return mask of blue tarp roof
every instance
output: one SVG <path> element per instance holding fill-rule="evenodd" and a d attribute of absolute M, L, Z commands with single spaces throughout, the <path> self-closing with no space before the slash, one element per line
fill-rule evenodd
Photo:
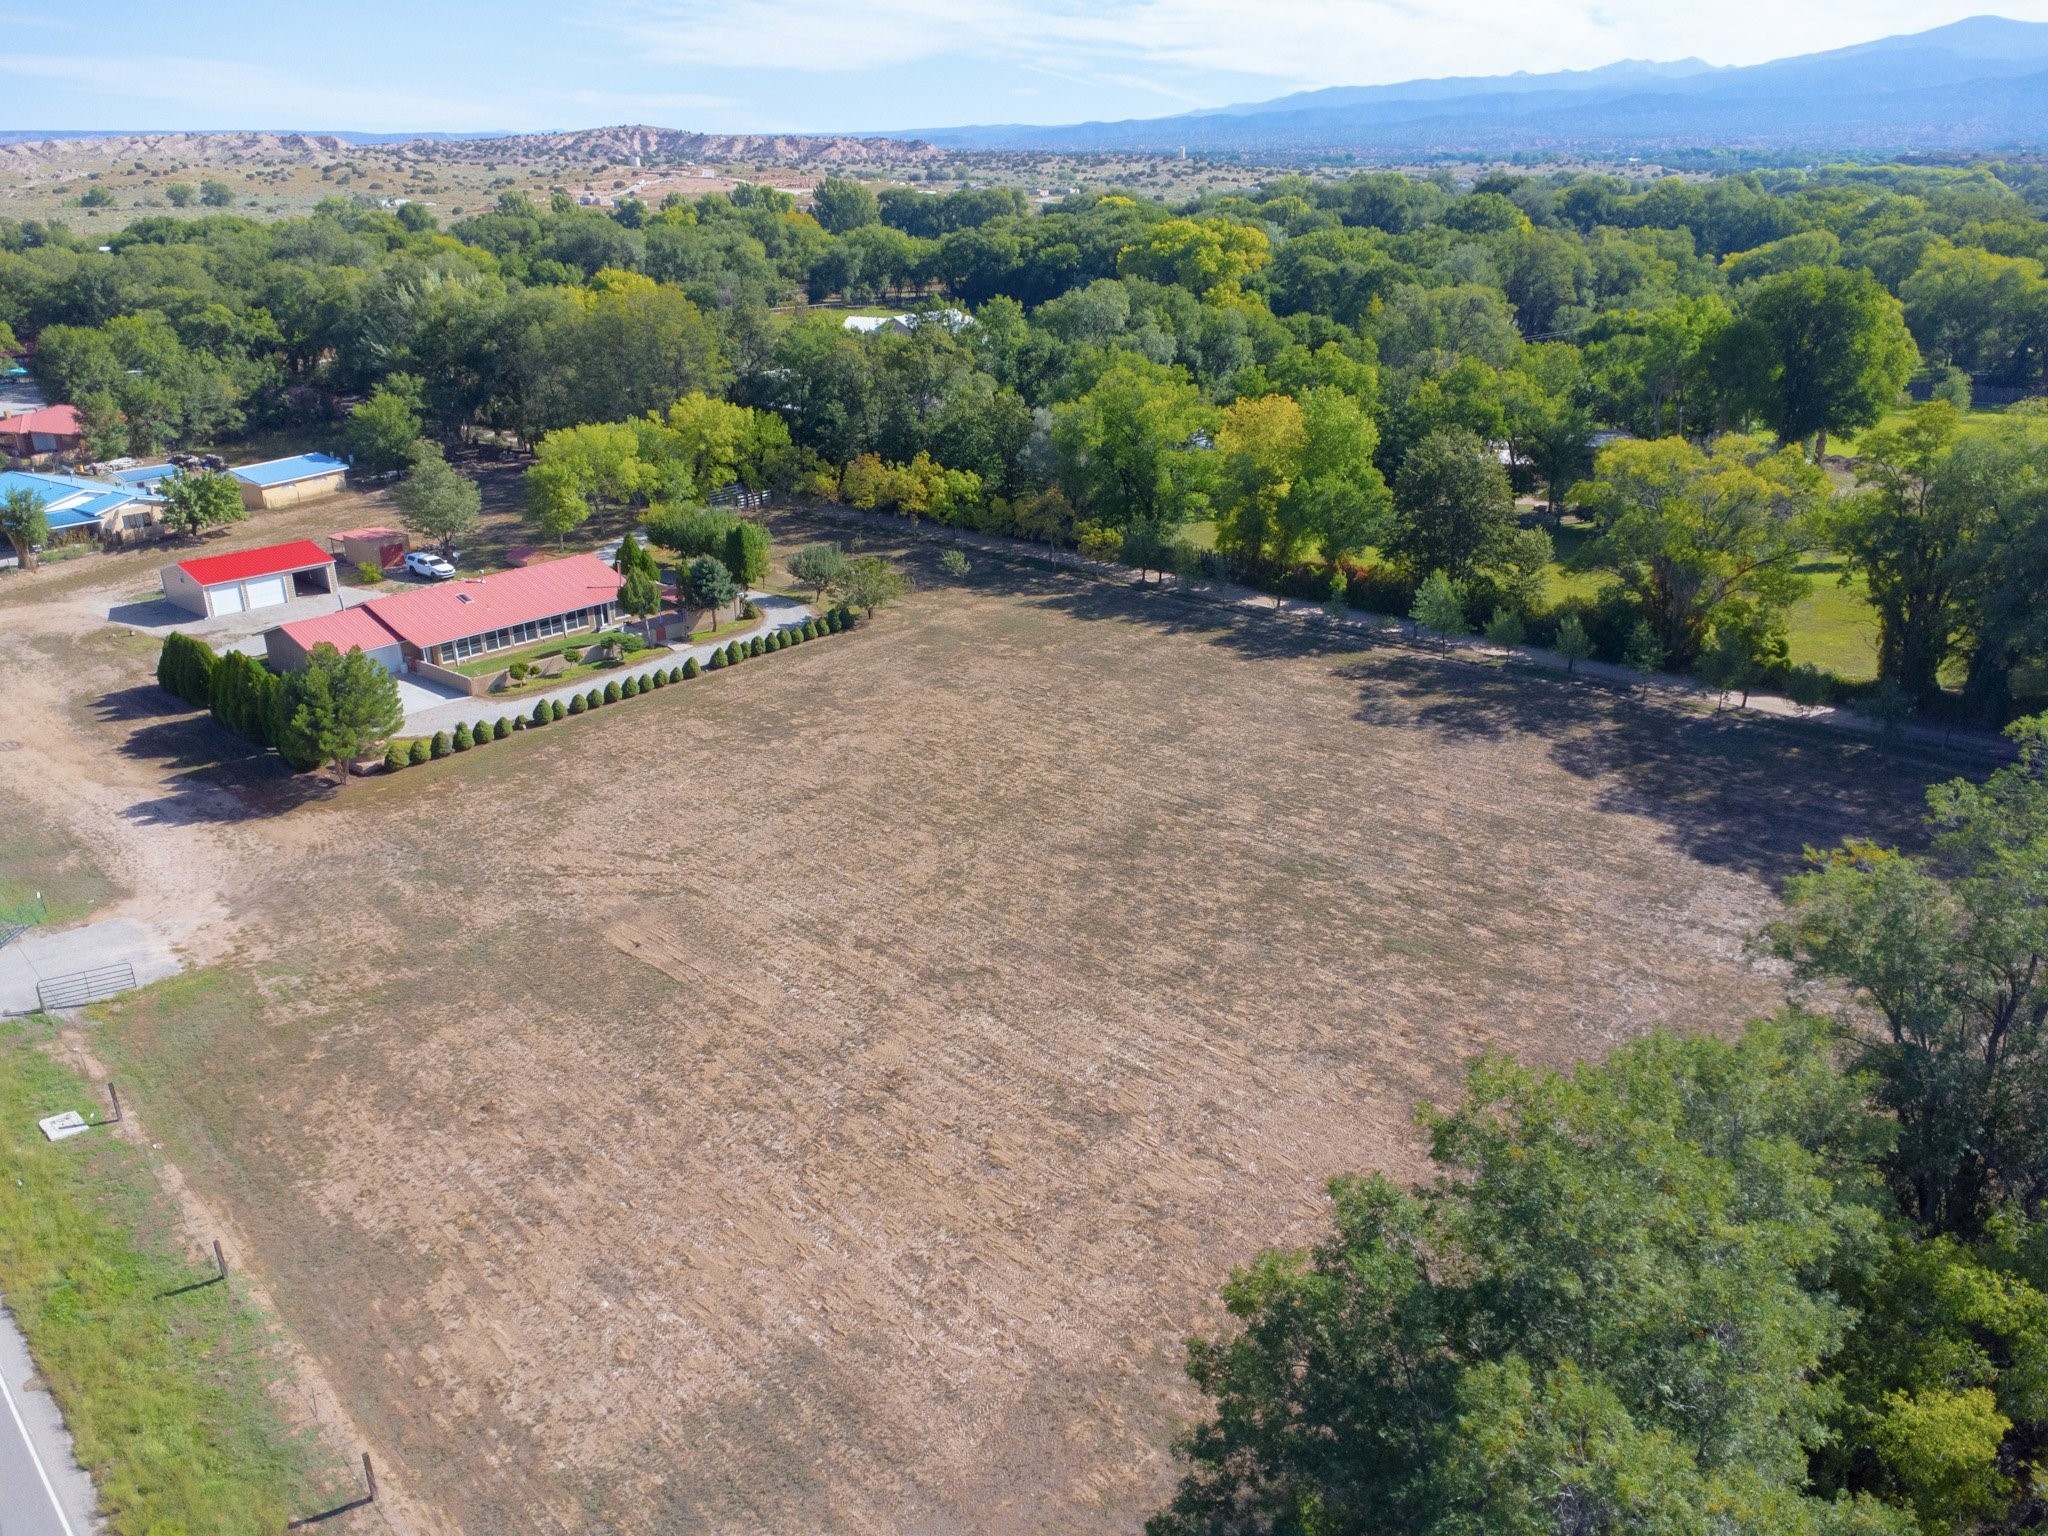
<path fill-rule="evenodd" d="M 239 480 L 260 487 L 275 486 L 347 469 L 346 461 L 322 453 L 312 453 L 279 460 L 233 468 L 230 473 Z"/>

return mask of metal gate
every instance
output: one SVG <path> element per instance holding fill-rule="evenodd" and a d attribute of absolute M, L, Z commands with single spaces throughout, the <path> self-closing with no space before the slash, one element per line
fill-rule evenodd
<path fill-rule="evenodd" d="M 123 964 L 97 968 L 39 981 L 37 989 L 39 1006 L 46 1011 L 78 1007 L 135 988 L 136 982 L 132 964 Z"/>

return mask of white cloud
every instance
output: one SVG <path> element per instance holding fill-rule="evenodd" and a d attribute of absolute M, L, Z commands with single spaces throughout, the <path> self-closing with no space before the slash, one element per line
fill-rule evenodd
<path fill-rule="evenodd" d="M 378 131 L 473 131 L 536 126 L 553 118 L 556 126 L 572 128 L 603 121 L 682 119 L 734 111 L 743 105 L 732 97 L 707 93 L 559 88 L 521 94 L 511 122 L 506 101 L 454 88 L 424 93 L 400 82 L 371 86 L 323 83 L 296 73 L 232 60 L 169 57 L 127 58 L 110 55 L 0 54 L 0 77 L 30 77 L 89 86 L 100 101 L 119 100 L 122 120 L 97 123 L 100 128 L 153 129 L 153 108 L 183 107 L 182 120 L 220 128 L 322 129 L 340 126 Z"/>
<path fill-rule="evenodd" d="M 1462 0 L 1454 5 L 1382 0 L 898 0 L 847 6 L 836 0 L 633 0 L 593 24 L 621 30 L 669 63 L 844 73 L 958 55 L 1019 65 L 1247 74 L 1300 84 L 1377 83 L 1425 76 L 1591 67 L 1623 57 L 1677 58 L 1695 54 L 1719 64 L 1750 63 L 1934 26 L 1982 11 L 1983 0 L 1725 0 L 1645 0 L 1613 6 L 1592 0 Z M 2001 12 L 2022 19 L 2048 19 L 2048 0 L 2008 0 Z"/>

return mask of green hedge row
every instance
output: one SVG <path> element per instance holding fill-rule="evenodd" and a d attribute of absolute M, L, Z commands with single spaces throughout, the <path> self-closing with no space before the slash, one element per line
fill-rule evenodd
<path fill-rule="evenodd" d="M 453 733 L 439 732 L 432 737 L 390 741 L 384 759 L 385 770 L 391 771 L 464 752 L 490 741 L 505 739 L 515 731 L 535 729 L 571 715 L 579 715 L 699 676 L 701 672 L 738 664 L 741 659 L 780 650 L 853 627 L 855 620 L 852 610 L 843 604 L 800 625 L 715 649 L 703 668 L 693 656 L 678 666 L 659 669 L 645 676 L 614 680 L 568 700 L 538 701 L 529 715 L 459 725 Z"/>

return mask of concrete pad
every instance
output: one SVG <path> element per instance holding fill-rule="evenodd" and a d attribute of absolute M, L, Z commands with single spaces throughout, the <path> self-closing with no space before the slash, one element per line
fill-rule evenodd
<path fill-rule="evenodd" d="M 416 676 L 400 673 L 396 678 L 401 707 L 408 721 L 416 714 L 444 705 L 467 700 L 481 705 L 485 700 L 471 700 L 471 696 L 458 692 L 452 688 L 422 679 Z M 474 719 L 474 715 L 461 715 L 462 719 Z"/>
<path fill-rule="evenodd" d="M 108 621 L 160 637 L 174 630 L 205 639 L 219 649 L 239 649 L 262 655 L 261 634 L 278 625 L 332 613 L 388 593 L 344 586 L 338 594 L 322 593 L 234 614 L 204 618 L 155 595 L 109 604 Z"/>
<path fill-rule="evenodd" d="M 69 1110 L 40 1119 L 37 1124 L 49 1141 L 55 1142 L 82 1134 L 91 1128 L 79 1111 Z"/>
<path fill-rule="evenodd" d="M 183 967 L 166 942 L 143 924 L 129 919 L 114 919 L 63 930 L 33 931 L 0 950 L 0 1015 L 34 1012 L 38 1007 L 37 984 L 43 980 L 125 962 L 133 967 L 138 987 L 175 974 Z"/>

